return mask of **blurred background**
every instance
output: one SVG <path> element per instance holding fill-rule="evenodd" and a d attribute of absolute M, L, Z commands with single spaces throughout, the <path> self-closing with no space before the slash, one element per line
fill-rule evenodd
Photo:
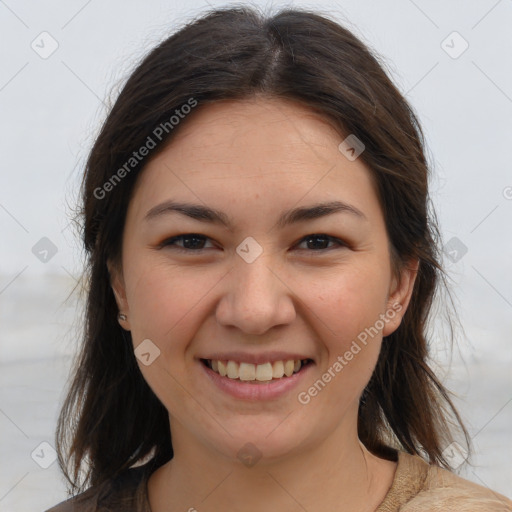
<path fill-rule="evenodd" d="M 66 498 L 66 486 L 55 459 L 54 430 L 72 359 L 79 342 L 81 301 L 75 289 L 84 262 L 73 219 L 85 159 L 110 103 L 139 58 L 178 27 L 210 8 L 233 4 L 211 0 L 182 2 L 164 1 L 79 0 L 35 2 L 0 0 L 0 233 L 0 510 L 4 512 L 44 510 Z M 443 321 L 445 305 L 440 302 L 432 326 L 432 352 L 444 381 L 452 388 L 476 449 L 470 464 L 464 463 L 465 453 L 455 444 L 446 449 L 462 476 L 512 497 L 512 183 L 512 37 L 512 0 L 455 1 L 397 0 L 389 1 L 341 0 L 334 2 L 252 2 L 267 11 L 287 7 L 306 7 L 333 17 L 353 31 L 379 54 L 390 75 L 418 114 L 425 131 L 432 168 L 431 195 L 442 228 L 445 263 L 461 324 L 453 352 L 446 340 L 447 328 Z"/>

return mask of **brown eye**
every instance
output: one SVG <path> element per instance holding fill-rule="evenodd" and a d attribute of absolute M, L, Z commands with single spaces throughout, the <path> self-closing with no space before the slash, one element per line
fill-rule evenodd
<path fill-rule="evenodd" d="M 315 251 L 326 250 L 335 248 L 336 246 L 341 247 L 345 247 L 347 245 L 338 239 L 325 234 L 312 234 L 305 237 L 300 241 L 299 245 L 306 243 L 306 248 Z M 327 246 L 332 243 L 336 245 L 334 246 Z"/>
<path fill-rule="evenodd" d="M 191 233 L 177 236 L 166 240 L 160 244 L 160 248 L 167 247 L 176 248 L 177 250 L 184 251 L 200 251 L 205 249 L 205 243 L 209 240 L 207 236 Z"/>

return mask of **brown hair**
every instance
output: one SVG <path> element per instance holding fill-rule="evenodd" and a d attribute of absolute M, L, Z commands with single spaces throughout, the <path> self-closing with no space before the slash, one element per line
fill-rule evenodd
<path fill-rule="evenodd" d="M 412 257 L 420 261 L 411 301 L 399 328 L 384 343 L 374 372 L 360 400 L 358 426 L 360 439 L 372 453 L 391 459 L 393 446 L 423 456 L 426 460 L 449 468 L 442 447 L 450 441 L 452 423 L 458 425 L 468 445 L 467 433 L 445 389 L 427 363 L 426 325 L 436 290 L 444 281 L 438 253 L 439 234 L 428 197 L 428 167 L 425 156 L 423 135 L 416 116 L 369 49 L 349 31 L 325 17 L 303 10 L 284 10 L 268 18 L 248 7 L 213 10 L 167 38 L 145 57 L 128 79 L 103 125 L 88 158 L 82 192 L 83 240 L 88 256 L 85 276 L 88 282 L 84 337 L 68 394 L 61 410 L 56 435 L 60 466 L 75 491 L 108 480 L 121 471 L 149 457 L 155 469 L 174 456 L 169 431 L 168 412 L 146 383 L 136 363 L 130 336 L 118 324 L 116 303 L 110 284 L 107 260 L 119 262 L 125 216 L 136 180 L 148 160 L 137 162 L 117 179 L 133 152 L 144 145 L 157 126 L 168 126 L 150 157 L 162 150 L 175 132 L 169 125 L 169 118 L 192 98 L 199 106 L 224 99 L 243 99 L 258 95 L 301 102 L 337 124 L 341 134 L 354 134 L 367 146 L 361 157 L 372 171 L 385 217 L 394 268 L 399 269 Z"/>

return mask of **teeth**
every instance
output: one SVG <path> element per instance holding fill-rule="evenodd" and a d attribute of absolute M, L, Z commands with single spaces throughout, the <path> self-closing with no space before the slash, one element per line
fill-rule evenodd
<path fill-rule="evenodd" d="M 250 364 L 241 362 L 239 366 L 238 373 L 240 380 L 248 381 L 255 380 L 256 376 L 256 368 L 254 364 Z"/>
<path fill-rule="evenodd" d="M 224 362 L 219 360 L 218 362 L 217 360 L 218 366 L 218 372 L 220 375 L 224 377 L 228 375 L 227 374 L 226 366 L 224 363 Z M 213 367 L 213 359 L 212 361 L 212 368 L 215 372 L 215 370 Z"/>
<path fill-rule="evenodd" d="M 272 380 L 273 376 L 273 368 L 272 363 L 268 362 L 264 364 L 257 365 L 255 371 L 255 379 L 259 381 L 268 381 Z"/>
<path fill-rule="evenodd" d="M 282 378 L 284 374 L 284 365 L 283 361 L 275 361 L 273 365 L 273 378 Z"/>
<path fill-rule="evenodd" d="M 239 363 L 231 360 L 227 361 L 215 360 L 209 360 L 208 362 L 211 369 L 222 376 L 226 376 L 231 379 L 238 379 L 242 381 L 270 381 L 273 379 L 279 379 L 285 376 L 289 377 L 294 373 L 299 371 L 306 360 L 292 360 L 269 362 L 257 365 L 243 362 Z"/>
<path fill-rule="evenodd" d="M 232 379 L 238 379 L 239 377 L 239 365 L 235 362 L 231 360 L 227 362 L 227 376 Z"/>
<path fill-rule="evenodd" d="M 286 376 L 288 377 L 292 375 L 294 370 L 295 363 L 294 360 L 289 360 L 285 362 L 284 367 L 284 371 Z M 299 363 L 300 365 L 300 360 Z"/>

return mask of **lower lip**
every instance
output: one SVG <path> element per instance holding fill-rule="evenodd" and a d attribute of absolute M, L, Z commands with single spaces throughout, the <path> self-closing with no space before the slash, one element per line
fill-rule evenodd
<path fill-rule="evenodd" d="M 292 374 L 292 376 L 270 381 L 257 382 L 253 381 L 250 382 L 237 379 L 231 379 L 227 377 L 223 377 L 199 361 L 199 364 L 210 380 L 222 391 L 235 398 L 243 399 L 251 401 L 266 400 L 270 400 L 278 398 L 284 395 L 298 385 L 309 373 L 314 365 L 314 363 L 310 363 L 301 368 L 299 372 Z"/>

